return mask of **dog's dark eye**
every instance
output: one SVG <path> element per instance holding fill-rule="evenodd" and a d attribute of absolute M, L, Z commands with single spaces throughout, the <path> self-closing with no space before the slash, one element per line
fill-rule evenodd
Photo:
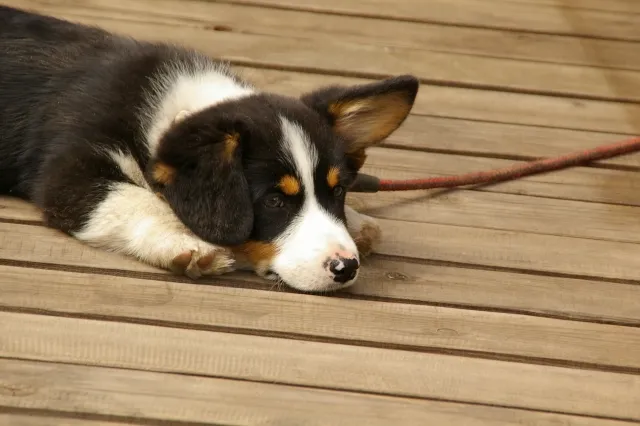
<path fill-rule="evenodd" d="M 338 185 L 333 188 L 333 193 L 335 197 L 341 197 L 344 193 L 344 189 L 343 187 Z"/>
<path fill-rule="evenodd" d="M 283 200 L 281 195 L 275 194 L 266 198 L 264 201 L 265 206 L 269 207 L 270 208 L 282 208 L 284 205 L 284 200 Z"/>

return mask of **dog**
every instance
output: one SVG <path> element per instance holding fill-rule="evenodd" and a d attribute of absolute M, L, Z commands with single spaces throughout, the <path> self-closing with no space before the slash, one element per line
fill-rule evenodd
<path fill-rule="evenodd" d="M 91 246 L 135 257 L 142 262 L 194 278 L 248 267 L 260 275 L 304 292 L 331 291 L 350 286 L 357 278 L 362 257 L 368 254 L 379 239 L 380 229 L 372 218 L 359 214 L 345 204 L 346 193 L 366 159 L 366 149 L 383 141 L 403 123 L 412 108 L 420 84 L 414 76 L 403 75 L 353 87 L 325 86 L 297 98 L 262 92 L 234 73 L 226 63 L 189 48 L 137 40 L 100 29 L 20 9 L 0 6 L 0 193 L 26 198 L 42 210 L 45 223 Z"/>

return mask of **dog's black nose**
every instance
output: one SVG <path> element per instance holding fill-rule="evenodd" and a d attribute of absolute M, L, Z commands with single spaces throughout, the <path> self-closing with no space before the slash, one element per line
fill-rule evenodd
<path fill-rule="evenodd" d="M 357 271 L 359 267 L 359 261 L 355 258 L 346 258 L 340 257 L 331 261 L 329 270 L 334 274 L 333 282 L 345 283 L 355 278 Z"/>

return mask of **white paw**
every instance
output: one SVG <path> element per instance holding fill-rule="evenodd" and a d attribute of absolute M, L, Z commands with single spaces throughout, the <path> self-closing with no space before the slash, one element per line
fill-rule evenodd
<path fill-rule="evenodd" d="M 381 240 L 382 231 L 376 220 L 369 216 L 357 212 L 350 207 L 346 207 L 345 211 L 346 215 L 348 229 L 351 236 L 356 244 L 361 258 L 369 256 L 374 250 Z"/>
<path fill-rule="evenodd" d="M 233 267 L 235 262 L 232 252 L 226 248 L 212 245 L 203 242 L 200 242 L 192 248 L 183 250 L 171 260 L 170 268 L 174 273 L 183 274 L 192 279 L 196 279 L 204 275 L 218 275 L 233 271 Z"/>

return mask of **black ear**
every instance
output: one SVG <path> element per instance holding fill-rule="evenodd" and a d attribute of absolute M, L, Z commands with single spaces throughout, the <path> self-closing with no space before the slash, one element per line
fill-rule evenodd
<path fill-rule="evenodd" d="M 406 75 L 392 78 L 373 83 L 349 87 L 327 87 L 302 96 L 302 101 L 318 112 L 330 122 L 335 132 L 344 139 L 347 144 L 346 149 L 347 154 L 354 158 L 355 163 L 363 163 L 366 149 L 383 141 L 403 123 L 411 110 L 419 88 L 419 82 L 415 77 Z M 359 164 L 358 169 L 363 165 Z"/>
<path fill-rule="evenodd" d="M 253 225 L 253 208 L 249 187 L 244 173 L 242 161 L 242 139 L 246 136 L 243 127 L 232 120 L 227 120 L 209 111 L 205 111 L 187 117 L 183 114 L 178 116 L 178 120 L 160 140 L 157 156 L 149 166 L 149 179 L 161 196 L 167 201 L 181 221 L 195 234 L 204 240 L 216 244 L 228 246 L 244 243 L 250 236 Z"/>

